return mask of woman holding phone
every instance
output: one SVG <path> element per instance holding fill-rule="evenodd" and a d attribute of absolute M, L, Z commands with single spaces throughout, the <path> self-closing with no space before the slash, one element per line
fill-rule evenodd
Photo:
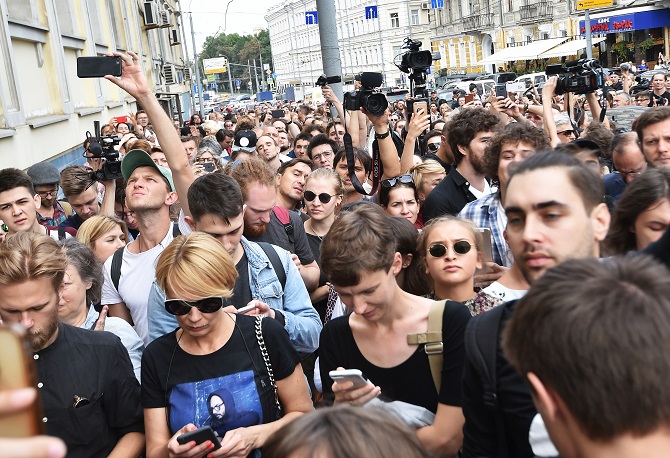
<path fill-rule="evenodd" d="M 413 412 L 429 413 L 420 417 L 425 421 L 413 423 L 417 437 L 430 451 L 439 456 L 456 456 L 462 444 L 461 380 L 464 360 L 464 332 L 471 315 L 461 303 L 447 300 L 435 323 L 440 325 L 443 351 L 441 355 L 441 382 L 434 378 L 425 345 L 419 342 L 417 334 L 425 333 L 429 325 L 429 313 L 435 301 L 406 293 L 395 280 L 403 265 L 403 257 L 396 249 L 393 233 L 389 226 L 388 218 L 380 208 L 372 204 L 359 204 L 351 210 L 340 215 L 321 245 L 321 260 L 323 268 L 343 302 L 353 309 L 352 314 L 334 319 L 324 326 L 319 347 L 321 376 L 326 403 L 345 404 L 360 406 L 373 402 L 378 397 L 410 407 Z M 344 369 L 359 369 L 370 383 L 355 389 L 353 381 L 335 382 L 329 372 Z"/>
<path fill-rule="evenodd" d="M 432 297 L 436 300 L 448 299 L 464 303 L 473 316 L 491 309 L 501 303 L 501 299 L 482 292 L 476 293 L 474 289 L 474 279 L 476 271 L 483 267 L 483 236 L 474 223 L 469 220 L 451 216 L 444 216 L 432 220 L 425 226 L 418 240 L 418 253 L 423 256 L 426 273 L 432 278 L 434 286 Z"/>
<path fill-rule="evenodd" d="M 205 233 L 193 233 L 175 239 L 158 258 L 156 269 L 156 281 L 165 294 L 165 309 L 176 317 L 180 328 L 153 341 L 146 349 L 142 362 L 142 402 L 144 409 L 148 457 L 235 457 L 260 456 L 258 451 L 273 432 L 312 408 L 299 357 L 281 324 L 274 319 L 237 314 L 235 308 L 227 305 L 237 276 L 236 268 L 221 243 Z M 202 427 L 210 427 L 220 438 L 220 449 L 210 440 L 190 440 L 180 445 L 178 437 Z"/>

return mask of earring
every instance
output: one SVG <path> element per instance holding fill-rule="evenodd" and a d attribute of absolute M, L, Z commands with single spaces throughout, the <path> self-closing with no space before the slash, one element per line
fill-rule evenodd
<path fill-rule="evenodd" d="M 1 227 L 4 232 L 8 233 L 9 230 L 7 225 L 3 223 L 0 227 Z"/>

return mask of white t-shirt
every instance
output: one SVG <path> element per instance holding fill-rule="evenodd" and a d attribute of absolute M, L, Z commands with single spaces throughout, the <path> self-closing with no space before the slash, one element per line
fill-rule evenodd
<path fill-rule="evenodd" d="M 157 259 L 162 252 L 173 240 L 173 226 L 171 223 L 168 232 L 160 244 L 142 253 L 136 254 L 129 251 L 127 246 L 124 251 L 119 282 L 119 292 L 114 286 L 111 276 L 112 255 L 104 264 L 104 281 L 102 289 L 102 305 L 114 304 L 123 302 L 129 310 L 134 323 L 134 329 L 147 346 L 150 341 L 149 337 L 147 315 L 147 304 L 151 286 L 155 278 L 155 267 Z"/>
<path fill-rule="evenodd" d="M 498 297 L 506 302 L 508 301 L 520 299 L 527 293 L 527 290 L 517 290 L 508 288 L 504 286 L 498 282 L 493 282 L 487 287 L 482 291 L 489 295 L 494 297 Z"/>

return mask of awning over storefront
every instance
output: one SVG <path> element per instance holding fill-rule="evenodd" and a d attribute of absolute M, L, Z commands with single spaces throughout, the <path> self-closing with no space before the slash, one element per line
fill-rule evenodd
<path fill-rule="evenodd" d="M 670 9 L 661 9 L 642 11 L 637 11 L 630 9 L 624 15 L 622 10 L 610 14 L 606 13 L 595 14 L 591 16 L 590 23 L 592 34 L 604 34 L 624 32 L 670 26 Z M 579 26 L 581 35 L 585 35 L 585 29 L 584 20 L 580 20 Z"/>
<path fill-rule="evenodd" d="M 535 41 L 524 46 L 508 47 L 478 62 L 478 65 L 482 65 L 498 63 L 519 60 L 532 60 L 542 56 L 543 53 L 553 48 L 567 40 L 566 36 L 557 38 Z"/>
<path fill-rule="evenodd" d="M 586 39 L 578 39 L 563 43 L 543 53 L 538 57 L 543 58 L 549 58 L 567 56 L 572 56 L 580 54 L 580 51 L 586 49 Z M 595 45 L 607 39 L 604 37 L 597 37 L 592 39 L 592 44 Z"/>

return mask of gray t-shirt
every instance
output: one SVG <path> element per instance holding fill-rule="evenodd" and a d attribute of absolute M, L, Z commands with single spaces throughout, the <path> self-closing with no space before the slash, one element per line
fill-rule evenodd
<path fill-rule="evenodd" d="M 265 233 L 256 237 L 248 237 L 249 240 L 256 242 L 266 242 L 280 247 L 298 256 L 302 265 L 308 265 L 315 261 L 312 253 L 302 221 L 298 213 L 291 211 L 288 212 L 290 216 L 290 222 L 293 227 L 292 231 L 294 243 L 290 243 L 288 235 L 283 225 L 279 220 L 273 210 Z"/>

